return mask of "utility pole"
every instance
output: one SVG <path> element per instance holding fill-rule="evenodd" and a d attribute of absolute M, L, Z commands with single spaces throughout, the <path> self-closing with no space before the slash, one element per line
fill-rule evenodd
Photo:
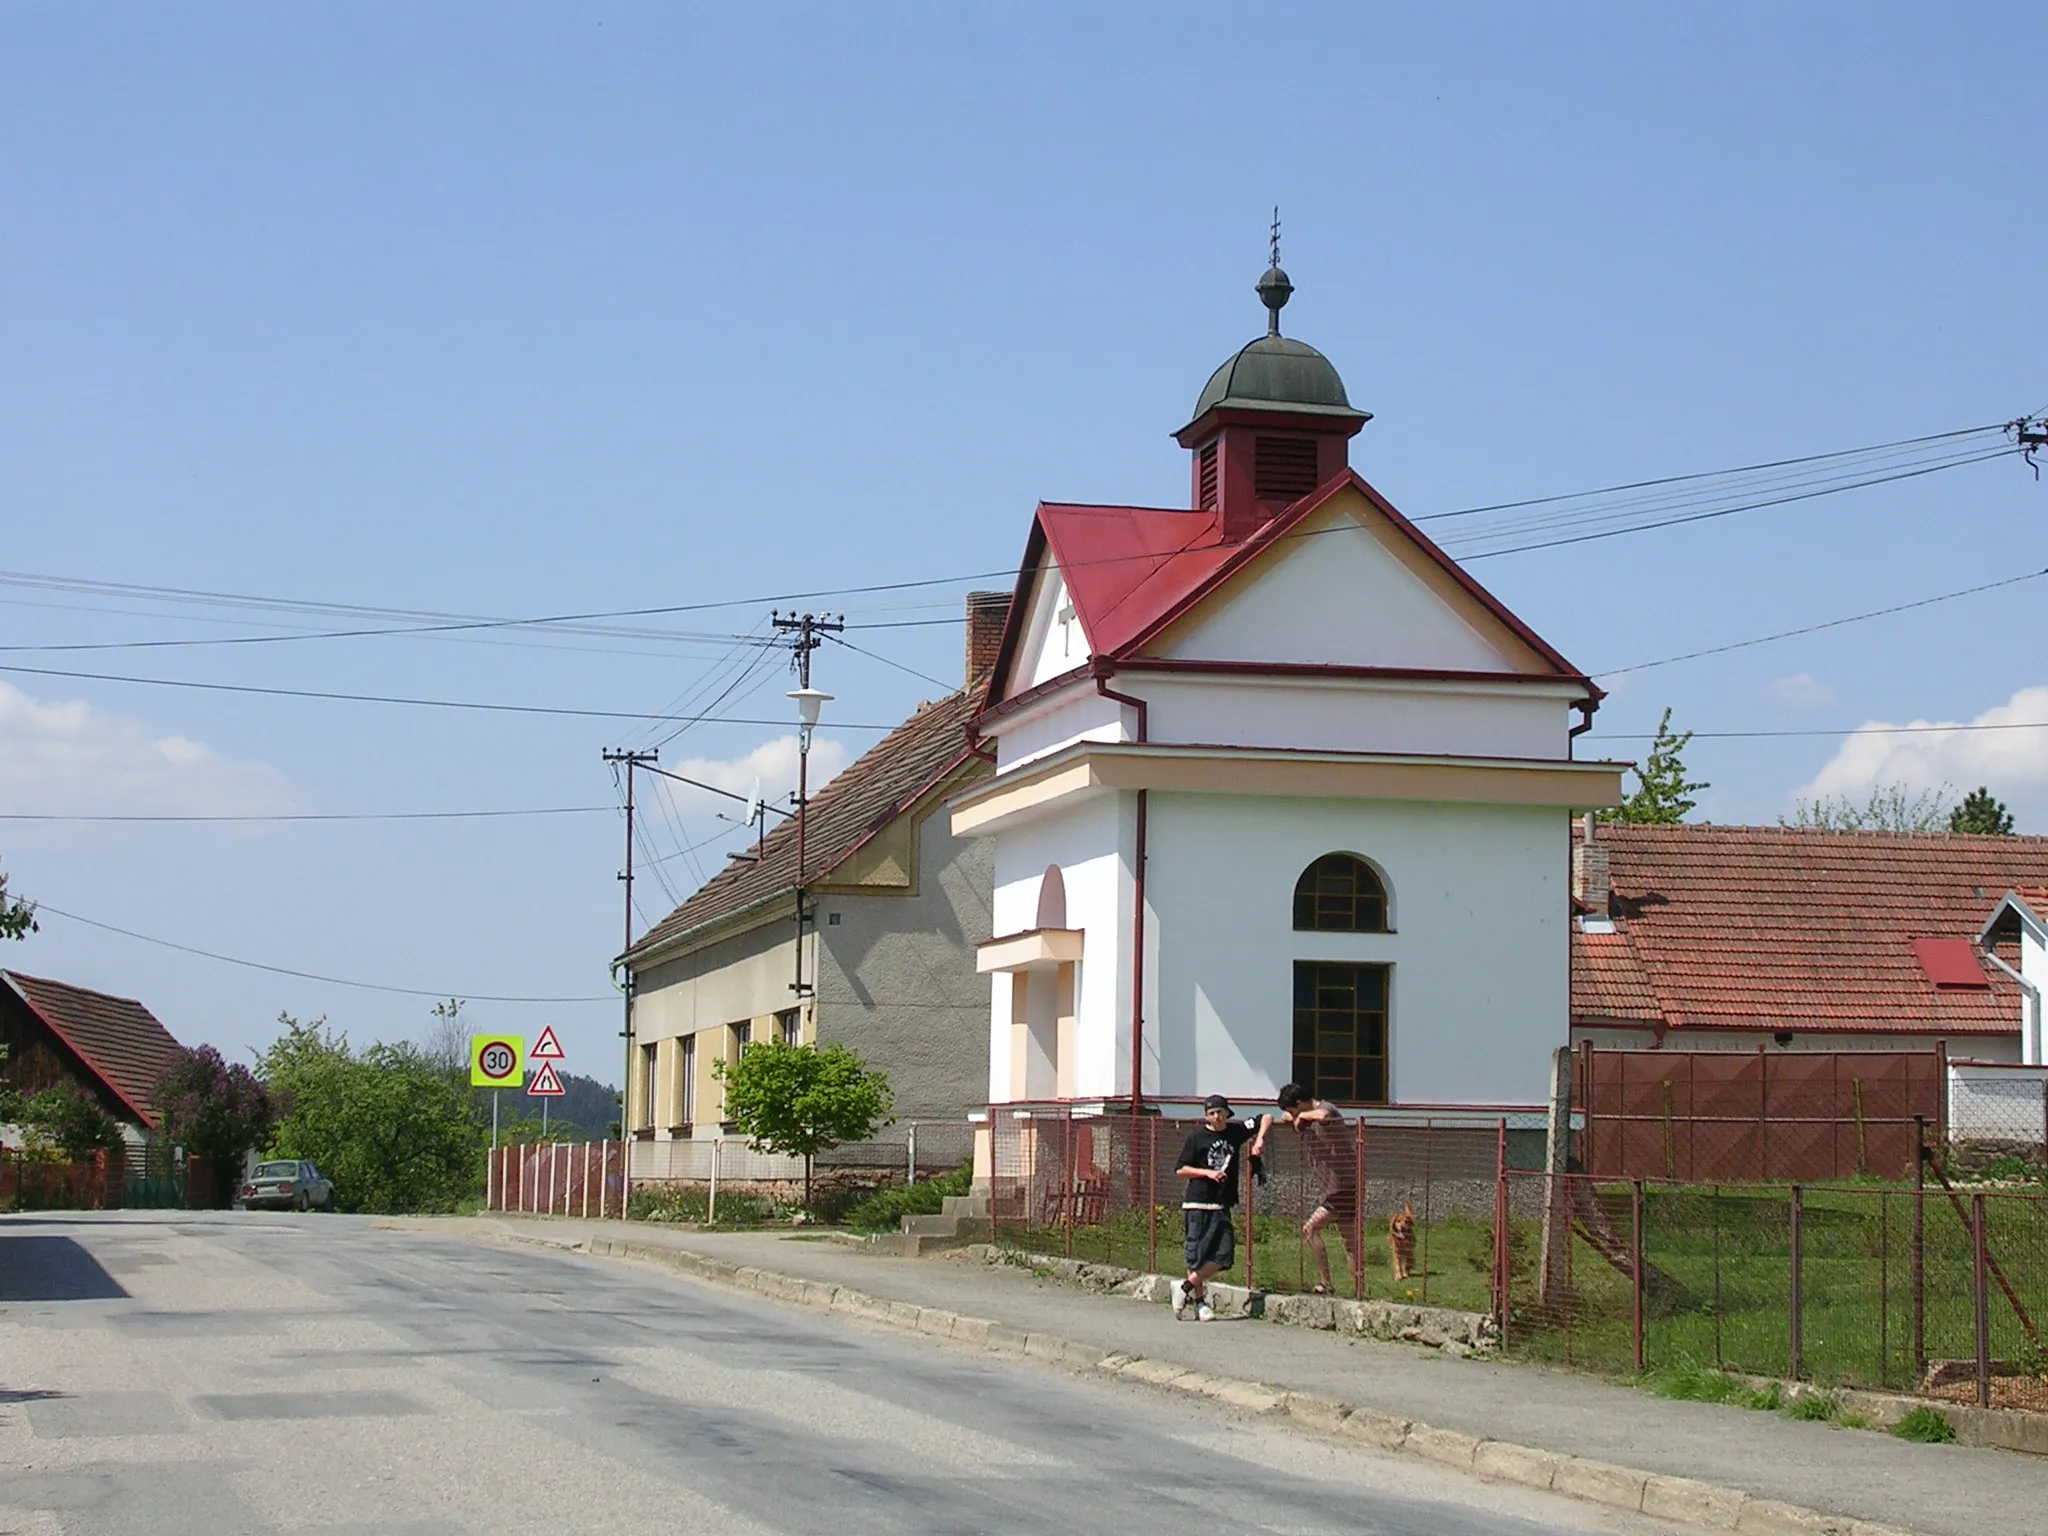
<path fill-rule="evenodd" d="M 792 665 L 798 674 L 800 687 L 788 695 L 799 707 L 799 784 L 796 794 L 795 941 L 794 978 L 790 989 L 800 1003 L 815 990 L 804 978 L 804 942 L 808 913 L 806 897 L 806 809 L 808 801 L 807 765 L 813 730 L 818 722 L 821 706 L 832 697 L 811 687 L 811 656 L 827 635 L 844 631 L 844 616 L 825 618 L 810 613 L 786 615 L 771 613 L 772 627 L 785 636 L 792 651 Z"/>
<path fill-rule="evenodd" d="M 602 753 L 605 763 L 624 766 L 626 799 L 625 864 L 618 878 L 623 882 L 625 891 L 624 944 L 622 954 L 631 947 L 633 932 L 632 890 L 634 875 L 635 768 L 658 761 L 658 750 L 607 749 Z M 622 1162 L 629 1156 L 632 1079 L 631 1015 L 634 981 L 630 966 L 624 966 L 622 1035 L 625 1054 L 621 1091 L 620 1116 Z"/>

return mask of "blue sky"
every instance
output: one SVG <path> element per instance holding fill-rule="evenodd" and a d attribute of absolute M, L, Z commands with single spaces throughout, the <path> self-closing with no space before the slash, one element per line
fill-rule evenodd
<path fill-rule="evenodd" d="M 2044 122 L 2019 8 L 1796 7 L 82 6 L 19 4 L 0 12 L 0 646 L 210 639 L 395 623 L 124 591 L 167 588 L 414 613 L 516 617 L 702 603 L 1013 569 L 1035 499 L 1177 503 L 1186 486 L 1176 429 L 1212 367 L 1262 326 L 1254 296 L 1270 207 L 1284 206 L 1290 331 L 1325 350 L 1372 421 L 1353 463 L 1413 516 L 1997 423 L 2048 404 L 2033 302 L 2048 219 L 2027 178 Z M 200 949 L 426 992 L 592 998 L 563 1004 L 472 1003 L 479 1026 L 561 1027 L 574 1069 L 612 1076 L 618 1041 L 604 966 L 621 938 L 619 818 L 603 809 L 544 818 L 239 826 L 0 823 L 0 862 L 18 891 L 73 913 Z M 279 698 L 0 671 L 0 811 L 174 814 L 610 807 L 602 748 L 666 736 L 644 724 Z M 2031 830 L 2048 831 L 2048 730 L 1844 742 L 1859 723 L 2048 717 L 2032 636 L 2044 582 L 1617 680 L 1600 731 L 1626 738 L 1674 706 L 1713 820 L 1773 822 L 1803 789 L 1990 780 Z M 2043 490 L 2011 459 L 1666 531 L 1476 562 L 1474 572 L 1577 663 L 1597 672 L 2041 569 Z M 716 693 L 767 601 L 619 623 L 663 634 L 530 631 L 0 655 L 7 666 L 654 714 Z M 326 1016 L 359 1038 L 417 1034 L 431 1002 L 242 970 L 51 918 L 0 963 L 145 998 L 179 1037 L 242 1052 L 271 1038 L 277 1012 Z M 891 722 L 959 674 L 958 627 L 915 623 L 819 657 L 839 722 Z M 703 724 L 662 748 L 740 786 L 789 756 L 779 727 Z M 648 842 L 677 893 L 722 858 L 707 800 L 653 818 Z M 833 601 L 860 624 L 948 618 L 973 580 Z M 781 719 L 786 673 L 749 674 L 721 713 Z M 1731 730 L 1817 731 L 1811 736 L 1708 741 Z M 872 733 L 839 729 L 826 750 L 858 751 Z M 648 920 L 671 893 L 640 887 Z"/>

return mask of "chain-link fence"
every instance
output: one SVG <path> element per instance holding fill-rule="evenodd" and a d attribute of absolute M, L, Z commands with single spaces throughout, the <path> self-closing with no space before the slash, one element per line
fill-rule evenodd
<path fill-rule="evenodd" d="M 2048 1067 L 1984 1062 L 1952 1062 L 1947 1069 L 1946 1161 L 1952 1169 L 2014 1178 L 2048 1170 Z"/>
<path fill-rule="evenodd" d="M 1911 1391 L 2004 1407 L 2048 1409 L 2048 1364 L 2036 1320 L 2048 1314 L 2048 1199 L 2038 1190 L 1956 1187 L 1930 1158 L 1924 1187 L 1754 1186 L 1599 1180 L 1588 1176 L 1505 1172 L 1502 1335 L 1508 1350 L 1525 1356 L 1623 1372 L 1692 1365 L 1823 1384 Z"/>
<path fill-rule="evenodd" d="M 1250 1178 L 1240 1179 L 1243 1203 L 1236 1220 L 1240 1277 L 1257 1290 L 1304 1293 L 1325 1282 L 1340 1294 L 1490 1311 L 1495 1283 L 1494 1241 L 1504 1166 L 1541 1164 L 1543 1139 L 1541 1111 L 1473 1111 L 1441 1115 L 1349 1110 L 1341 1125 L 1274 1126 Z M 1154 1273 L 1182 1269 L 1181 1156 L 1185 1139 L 1202 1124 L 1194 1107 L 1174 1105 L 1159 1114 L 1098 1114 L 1065 1107 L 991 1109 L 991 1216 L 998 1244 Z M 1314 1238 L 1302 1229 L 1319 1208 L 1329 1213 Z"/>

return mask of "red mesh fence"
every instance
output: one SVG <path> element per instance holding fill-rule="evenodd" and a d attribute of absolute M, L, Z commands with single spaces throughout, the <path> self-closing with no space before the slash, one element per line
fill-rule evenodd
<path fill-rule="evenodd" d="M 1859 1177 L 1910 1180 L 1920 1127 L 1938 1144 L 1945 1134 L 1945 1062 L 1941 1052 L 1667 1051 L 1601 1050 L 1587 1045 L 1578 1051 L 1572 1080 L 1579 1168 L 1596 1177 L 1702 1183 L 1841 1181 Z"/>
<path fill-rule="evenodd" d="M 1236 1279 L 1270 1293 L 1308 1291 L 1323 1278 L 1303 1226 L 1320 1207 L 1330 1212 L 1319 1233 L 1338 1295 L 1410 1300 L 1479 1311 L 1491 1311 L 1495 1264 L 1493 1240 L 1503 1161 L 1541 1162 L 1540 1115 L 1377 1118 L 1367 1111 L 1348 1114 L 1342 1126 L 1292 1129 L 1275 1122 L 1255 1176 L 1241 1179 Z M 1004 1246 L 1149 1272 L 1178 1273 L 1182 1265 L 1184 1182 L 1176 1174 L 1184 1139 L 1202 1123 L 1192 1110 L 1163 1114 L 1088 1114 L 1061 1107 L 1023 1111 L 1000 1106 L 991 1110 L 992 1216 L 996 1240 Z"/>
<path fill-rule="evenodd" d="M 517 1144 L 488 1153 L 485 1209 L 527 1214 L 619 1219 L 625 1212 L 626 1148 L 622 1143 Z"/>
<path fill-rule="evenodd" d="M 123 1162 L 120 1153 L 102 1150 L 91 1160 L 57 1162 L 0 1148 L 0 1208 L 25 1211 L 64 1209 L 108 1209 L 121 1207 L 123 1188 Z"/>
<path fill-rule="evenodd" d="M 2048 1199 L 2039 1190 L 1950 1188 L 1932 1173 L 1926 1187 L 1700 1185 L 1509 1172 L 1504 1175 L 1505 1346 L 1527 1357 L 1622 1371 L 1691 1365 L 1820 1384 L 1911 1391 L 2004 1407 L 2048 1410 L 2048 1363 L 2038 1329 L 2048 1310 Z"/>

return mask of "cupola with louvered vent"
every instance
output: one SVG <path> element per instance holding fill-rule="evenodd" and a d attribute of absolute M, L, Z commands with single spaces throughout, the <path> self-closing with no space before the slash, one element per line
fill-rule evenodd
<path fill-rule="evenodd" d="M 1268 333 L 1240 349 L 1213 374 L 1198 400 L 1193 419 L 1174 436 L 1192 455 L 1192 505 L 1194 510 L 1221 512 L 1225 539 L 1241 540 L 1283 510 L 1343 472 L 1348 465 L 1348 442 L 1371 416 L 1352 407 L 1335 367 L 1315 348 L 1279 334 L 1279 315 L 1294 287 L 1276 261 L 1263 275 L 1256 289 L 1269 312 Z"/>

